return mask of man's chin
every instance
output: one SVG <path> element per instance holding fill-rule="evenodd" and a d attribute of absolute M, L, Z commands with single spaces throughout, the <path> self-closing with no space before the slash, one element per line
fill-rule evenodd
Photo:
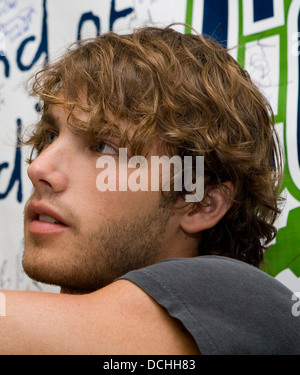
<path fill-rule="evenodd" d="M 24 271 L 28 277 L 35 281 L 51 285 L 60 286 L 61 268 L 58 260 L 53 260 L 54 254 L 49 254 L 50 250 L 38 248 L 37 247 L 25 246 L 25 250 L 23 255 L 22 264 Z"/>
<path fill-rule="evenodd" d="M 29 260 L 24 257 L 22 263 L 24 271 L 28 277 L 37 282 L 41 282 L 42 283 L 51 285 L 60 286 L 59 281 L 55 276 L 51 270 L 47 269 L 50 267 L 46 267 L 42 264 L 38 264 L 35 262 Z"/>
<path fill-rule="evenodd" d="M 22 262 L 23 268 L 28 277 L 37 282 L 60 287 L 62 293 L 75 294 L 86 294 L 100 289 L 113 281 L 114 277 L 105 279 L 101 278 L 97 275 L 92 276 L 93 272 L 85 272 L 80 265 L 80 261 L 73 265 L 70 261 L 62 259 L 58 259 L 58 257 L 53 255 L 50 257 L 46 250 L 34 251 L 25 251 Z"/>

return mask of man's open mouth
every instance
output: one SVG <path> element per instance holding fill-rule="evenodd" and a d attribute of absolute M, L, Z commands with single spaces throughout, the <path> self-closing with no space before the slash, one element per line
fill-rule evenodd
<path fill-rule="evenodd" d="M 64 225 L 63 223 L 51 216 L 46 214 L 41 214 L 39 215 L 38 216 L 38 220 L 42 222 L 57 224 Z"/>
<path fill-rule="evenodd" d="M 26 214 L 28 221 L 28 229 L 30 233 L 35 234 L 42 235 L 57 234 L 62 232 L 66 230 L 69 226 L 69 225 L 59 212 L 54 209 L 50 206 L 42 202 L 34 201 L 29 203 Z"/>

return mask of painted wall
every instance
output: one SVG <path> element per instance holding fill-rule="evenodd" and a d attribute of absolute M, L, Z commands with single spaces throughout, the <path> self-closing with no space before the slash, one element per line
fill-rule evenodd
<path fill-rule="evenodd" d="M 272 104 L 277 126 L 285 153 L 285 174 L 282 193 L 287 199 L 284 212 L 277 224 L 279 230 L 277 238 L 266 255 L 266 271 L 280 280 L 295 292 L 300 290 L 300 149 L 299 72 L 300 0 L 83 0 L 0 0 L 0 289 L 58 290 L 56 288 L 33 282 L 24 273 L 21 266 L 22 253 L 23 209 L 31 190 L 31 185 L 26 174 L 26 159 L 29 150 L 17 148 L 19 135 L 38 119 L 37 103 L 25 91 L 26 80 L 48 61 L 52 61 L 64 51 L 65 46 L 79 39 L 98 35 L 110 30 L 125 33 L 139 26 L 152 24 L 163 26 L 175 22 L 186 22 L 192 25 L 199 31 L 213 36 L 225 46 L 232 48 L 232 54 L 250 74 Z M 183 26 L 177 26 L 178 31 L 187 32 Z"/>

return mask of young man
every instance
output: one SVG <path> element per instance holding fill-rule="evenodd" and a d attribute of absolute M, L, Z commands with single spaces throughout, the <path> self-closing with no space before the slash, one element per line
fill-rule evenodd
<path fill-rule="evenodd" d="M 300 353 L 300 321 L 292 313 L 292 293 L 281 284 L 258 269 L 266 246 L 277 234 L 273 225 L 279 211 L 278 200 L 280 164 L 270 107 L 248 76 L 227 52 L 214 42 L 197 35 L 183 35 L 169 28 L 144 28 L 124 37 L 110 33 L 74 46 L 58 61 L 37 75 L 33 85 L 33 92 L 41 99 L 42 115 L 27 143 L 34 146 L 28 173 L 34 187 L 25 209 L 25 247 L 23 265 L 28 275 L 36 280 L 61 286 L 61 294 L 5 291 L 6 316 L 1 318 L 0 352 L 19 354 L 285 354 Z M 175 169 L 171 171 L 170 191 L 163 191 L 163 174 L 152 177 L 150 169 L 157 157 L 193 157 L 192 177 L 198 178 L 196 165 L 197 157 L 204 156 L 204 196 L 191 202 L 189 198 L 193 193 L 185 185 L 182 190 L 174 188 L 178 179 Z M 142 174 L 138 167 L 120 161 L 120 154 L 125 148 L 128 159 L 136 156 L 148 163 Z M 137 183 L 148 182 L 141 190 L 131 188 L 133 179 Z M 150 182 L 156 176 L 160 189 L 151 189 Z M 109 163 L 116 167 L 108 170 Z"/>

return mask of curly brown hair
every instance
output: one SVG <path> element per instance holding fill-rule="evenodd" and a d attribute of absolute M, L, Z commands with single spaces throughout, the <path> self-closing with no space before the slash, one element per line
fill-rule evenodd
<path fill-rule="evenodd" d="M 208 37 L 192 34 L 182 34 L 169 27 L 165 28 L 145 27 L 127 35 L 118 35 L 112 32 L 72 45 L 62 58 L 37 74 L 33 86 L 33 91 L 40 99 L 45 112 L 50 104 L 68 105 L 71 117 L 76 118 L 73 109 L 76 105 L 90 113 L 90 124 L 82 124 L 77 118 L 76 127 L 91 134 L 119 132 L 116 123 L 108 119 L 108 114 L 136 127 L 130 142 L 132 153 L 140 153 L 155 139 L 159 138 L 169 155 L 204 155 L 205 171 L 205 188 L 230 181 L 234 188 L 231 208 L 216 226 L 202 233 L 199 248 L 199 255 L 212 254 L 232 257 L 259 266 L 268 243 L 277 235 L 274 222 L 279 212 L 279 194 L 281 170 L 281 160 L 271 107 L 265 98 L 255 86 L 246 71 L 241 68 L 227 50 Z M 40 152 L 43 146 L 43 135 L 38 123 L 28 143 Z M 185 192 L 173 192 L 174 202 Z M 122 136 L 124 142 L 128 142 L 126 131 Z M 82 90 L 86 93 L 87 100 L 82 100 Z"/>

